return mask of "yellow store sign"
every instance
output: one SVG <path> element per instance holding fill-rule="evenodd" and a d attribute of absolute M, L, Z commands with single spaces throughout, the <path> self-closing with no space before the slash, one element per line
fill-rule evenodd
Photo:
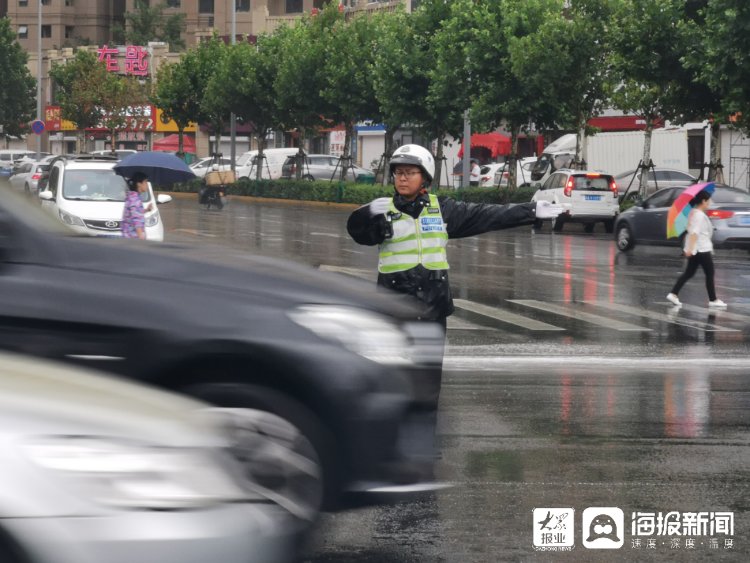
<path fill-rule="evenodd" d="M 174 120 L 166 119 L 163 114 L 162 110 L 156 107 L 155 131 L 160 132 L 178 132 L 178 127 Z M 196 124 L 191 122 L 184 130 L 186 132 L 196 132 Z"/>

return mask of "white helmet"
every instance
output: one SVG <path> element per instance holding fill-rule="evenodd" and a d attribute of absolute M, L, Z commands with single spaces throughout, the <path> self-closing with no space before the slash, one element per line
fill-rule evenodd
<path fill-rule="evenodd" d="M 414 165 L 420 167 L 423 172 L 427 177 L 427 182 L 432 182 L 434 175 L 435 165 L 433 155 L 425 148 L 415 144 L 406 144 L 395 150 L 390 160 L 390 172 L 393 176 L 394 167 L 400 165 Z"/>

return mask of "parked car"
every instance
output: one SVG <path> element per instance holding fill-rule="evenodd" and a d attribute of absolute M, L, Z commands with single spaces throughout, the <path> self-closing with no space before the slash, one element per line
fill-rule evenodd
<path fill-rule="evenodd" d="M 114 172 L 113 168 L 118 162 L 116 158 L 90 155 L 83 155 L 73 159 L 55 159 L 51 164 L 45 188 L 38 194 L 43 208 L 79 233 L 94 236 L 121 237 L 121 222 L 126 194 L 128 188 L 125 179 Z M 165 193 L 155 197 L 150 182 L 148 191 L 140 195 L 145 206 L 154 203 L 149 210 L 145 212 L 145 227 L 147 240 L 162 241 L 164 237 L 164 229 L 157 204 L 168 203 L 173 198 Z"/>
<path fill-rule="evenodd" d="M 532 201 L 540 201 L 545 200 L 555 204 L 561 204 L 568 210 L 557 217 L 553 223 L 553 230 L 561 231 L 565 222 L 583 223 L 586 232 L 592 232 L 596 222 L 603 222 L 607 233 L 612 233 L 615 219 L 619 211 L 619 204 L 617 186 L 614 179 L 611 175 L 597 172 L 562 169 L 553 173 L 533 195 Z M 534 228 L 541 228 L 541 222 L 536 222 Z"/>
<path fill-rule="evenodd" d="M 331 155 L 319 154 L 310 154 L 304 156 L 304 161 L 302 165 L 302 169 L 301 178 L 307 180 L 315 180 L 334 181 L 340 178 L 342 167 L 346 165 L 339 157 Z M 285 162 L 282 167 L 281 179 L 292 179 L 296 178 L 296 168 L 300 158 L 296 155 L 286 156 Z M 346 174 L 346 180 L 353 181 L 362 176 L 374 176 L 372 170 L 366 169 L 356 165 L 352 164 L 347 167 Z"/>
<path fill-rule="evenodd" d="M 258 150 L 247 151 L 238 157 L 237 161 L 236 172 L 237 178 L 248 178 L 252 180 L 256 179 L 258 165 L 261 169 L 261 177 L 264 179 L 279 179 L 282 174 L 282 167 L 285 162 L 287 157 L 298 153 L 300 148 L 268 148 L 263 151 L 263 160 L 259 165 L 258 160 Z"/>
<path fill-rule="evenodd" d="M 206 157 L 198 160 L 189 166 L 197 177 L 200 178 L 204 178 L 207 172 L 211 171 L 213 163 L 217 165 L 220 171 L 226 171 L 231 170 L 231 158 L 221 157 L 218 160 L 213 157 Z"/>
<path fill-rule="evenodd" d="M 698 180 L 693 175 L 680 170 L 656 167 L 652 170 L 648 170 L 647 175 L 647 183 L 645 197 L 651 195 L 658 189 L 675 186 L 684 186 L 693 184 Z M 621 200 L 625 195 L 625 191 L 628 190 L 628 197 L 635 197 L 638 195 L 642 170 L 633 169 L 614 176 L 618 187 L 619 196 Z"/>
<path fill-rule="evenodd" d="M 516 183 L 518 187 L 530 186 L 532 169 L 537 161 L 537 157 L 526 157 L 517 160 L 516 164 L 517 168 L 516 173 Z M 507 186 L 509 181 L 509 171 L 507 166 L 496 169 L 493 185 L 498 186 Z"/>
<path fill-rule="evenodd" d="M 618 249 L 622 251 L 630 250 L 639 244 L 682 245 L 682 237 L 667 239 L 667 217 L 669 208 L 686 186 L 662 188 L 649 197 L 620 214 L 615 225 L 615 239 Z M 717 185 L 712 196 L 712 203 L 707 212 L 714 226 L 713 242 L 716 248 L 750 248 L 750 193 L 723 185 Z"/>
<path fill-rule="evenodd" d="M 0 227 L 5 234 L 0 260 L 9 275 L 0 276 L 0 348 L 98 368 L 214 403 L 231 432 L 233 450 L 247 474 L 267 488 L 282 506 L 305 520 L 314 520 L 321 509 L 392 500 L 436 487 L 432 476 L 434 453 L 431 448 L 440 385 L 443 332 L 438 324 L 419 320 L 423 312 L 407 297 L 380 294 L 370 283 L 284 261 L 216 248 L 207 253 L 185 245 L 147 245 L 139 241 L 75 236 L 62 224 L 12 191 L 0 200 Z M 275 443 L 257 452 L 258 431 Z"/>
<path fill-rule="evenodd" d="M 291 560 L 293 546 L 300 527 L 291 514 L 238 477 L 240 466 L 224 453 L 228 443 L 219 420 L 208 416 L 209 405 L 100 374 L 4 353 L 0 355 L 0 560 L 6 563 L 59 563 L 157 561 L 165 563 L 244 562 L 249 560 L 276 563 Z"/>
<path fill-rule="evenodd" d="M 49 157 L 41 162 L 31 161 L 23 162 L 16 173 L 9 177 L 9 184 L 15 189 L 28 195 L 37 195 L 38 182 L 44 172 L 49 170 L 49 164 L 50 160 Z"/>
<path fill-rule="evenodd" d="M 494 187 L 495 183 L 496 174 L 507 166 L 503 163 L 488 163 L 480 166 L 480 170 L 479 187 Z"/>

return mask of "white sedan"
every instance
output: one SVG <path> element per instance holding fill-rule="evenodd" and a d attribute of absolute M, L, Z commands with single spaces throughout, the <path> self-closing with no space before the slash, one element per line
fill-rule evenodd
<path fill-rule="evenodd" d="M 212 157 L 205 157 L 191 164 L 190 167 L 198 178 L 204 178 L 207 172 L 211 170 L 213 164 L 218 164 L 220 171 L 226 171 L 231 170 L 231 158 L 221 157 L 218 161 Z"/>

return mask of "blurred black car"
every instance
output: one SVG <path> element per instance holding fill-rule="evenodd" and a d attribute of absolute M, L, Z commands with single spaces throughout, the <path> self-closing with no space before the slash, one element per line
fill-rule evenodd
<path fill-rule="evenodd" d="M 231 436 L 235 453 L 254 482 L 262 484 L 280 503 L 301 518 L 314 520 L 320 509 L 334 509 L 354 503 L 384 502 L 383 487 L 396 498 L 401 494 L 431 487 L 433 455 L 430 448 L 440 383 L 443 335 L 439 325 L 418 321 L 419 311 L 396 295 L 380 295 L 370 284 L 288 262 L 243 254 L 220 258 L 218 248 L 204 249 L 165 244 L 158 247 L 125 239 L 98 239 L 74 236 L 60 223 L 11 192 L 0 203 L 0 268 L 0 346 L 7 350 L 99 368 L 208 401 L 217 406 Z M 259 416 L 248 408 L 268 413 Z"/>
<path fill-rule="evenodd" d="M 682 245 L 682 237 L 667 238 L 667 217 L 670 206 L 687 186 L 662 188 L 649 197 L 618 215 L 615 225 L 615 241 L 619 250 L 624 251 L 630 250 L 637 244 Z M 706 214 L 711 220 L 714 227 L 713 243 L 716 248 L 750 248 L 750 194 L 745 191 L 719 184 L 712 195 L 712 202 Z"/>

